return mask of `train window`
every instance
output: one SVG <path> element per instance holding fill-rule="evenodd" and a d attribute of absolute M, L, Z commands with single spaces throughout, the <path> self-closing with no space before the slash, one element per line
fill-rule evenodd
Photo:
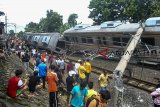
<path fill-rule="evenodd" d="M 86 38 L 82 38 L 82 43 L 87 43 Z"/>
<path fill-rule="evenodd" d="M 103 37 L 103 44 L 106 45 L 107 45 L 107 42 L 105 37 Z"/>
<path fill-rule="evenodd" d="M 156 50 L 151 50 L 151 54 L 153 55 L 158 53 L 157 52 Z"/>
<path fill-rule="evenodd" d="M 130 39 L 125 37 L 123 38 L 122 39 L 122 45 L 125 46 L 126 46 L 129 40 Z"/>
<path fill-rule="evenodd" d="M 75 40 L 78 44 L 78 40 L 77 37 L 75 37 Z"/>
<path fill-rule="evenodd" d="M 110 23 L 106 25 L 109 26 L 107 27 L 114 26 L 114 24 L 112 23 Z"/>
<path fill-rule="evenodd" d="M 65 47 L 65 42 L 63 41 L 59 41 L 58 40 L 57 45 L 56 47 L 64 49 Z"/>
<path fill-rule="evenodd" d="M 102 44 L 101 38 L 100 37 L 96 38 L 98 39 L 98 44 Z"/>
<path fill-rule="evenodd" d="M 119 37 L 113 37 L 112 39 L 113 41 L 113 45 L 120 46 L 121 46 L 121 42 Z"/>
<path fill-rule="evenodd" d="M 74 37 L 71 37 L 71 42 L 75 42 L 75 41 Z"/>
<path fill-rule="evenodd" d="M 66 39 L 64 40 L 69 41 L 69 38 L 67 37 L 64 38 Z"/>
<path fill-rule="evenodd" d="M 0 34 L 2 34 L 2 29 L 0 27 Z"/>
<path fill-rule="evenodd" d="M 35 41 L 37 38 L 38 37 L 35 37 Z"/>
<path fill-rule="evenodd" d="M 46 37 L 44 41 L 48 40 L 47 39 L 47 37 Z"/>
<path fill-rule="evenodd" d="M 93 43 L 93 41 L 92 37 L 87 37 L 88 44 L 89 43 Z"/>
<path fill-rule="evenodd" d="M 160 20 L 157 20 L 156 23 L 156 25 L 160 25 Z"/>
<path fill-rule="evenodd" d="M 142 42 L 147 44 L 148 45 L 155 45 L 155 38 L 143 37 L 141 39 Z"/>

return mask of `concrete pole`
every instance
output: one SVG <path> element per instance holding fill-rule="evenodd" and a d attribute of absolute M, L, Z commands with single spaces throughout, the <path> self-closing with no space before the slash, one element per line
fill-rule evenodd
<path fill-rule="evenodd" d="M 5 32 L 7 36 L 7 16 L 5 16 L 5 29 L 6 31 Z"/>
<path fill-rule="evenodd" d="M 143 33 L 143 28 L 145 28 L 141 25 L 135 35 L 134 34 L 125 52 L 117 66 L 115 70 L 114 71 L 114 76 L 115 88 L 114 92 L 115 90 L 114 101 L 114 107 L 124 107 L 123 104 L 123 88 L 124 90 L 123 83 L 123 79 L 122 81 L 123 74 L 130 59 L 132 54 L 133 54 L 133 52 L 137 45 L 142 33 Z"/>

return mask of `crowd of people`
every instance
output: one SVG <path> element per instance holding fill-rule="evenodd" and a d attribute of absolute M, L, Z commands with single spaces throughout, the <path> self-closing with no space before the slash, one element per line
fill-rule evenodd
<path fill-rule="evenodd" d="M 47 54 L 47 52 L 45 51 L 41 51 L 35 48 L 31 48 L 26 45 L 24 41 L 19 40 L 15 39 L 17 40 L 11 40 L 11 42 L 7 42 L 7 49 L 16 53 L 21 60 L 24 66 L 24 69 L 17 69 L 15 72 L 15 76 L 12 77 L 8 80 L 7 95 L 13 98 L 17 98 L 18 96 L 23 95 L 28 98 L 33 97 L 37 95 L 36 90 L 40 89 L 41 88 L 47 91 L 46 89 L 48 89 L 49 95 L 49 103 L 50 107 L 57 107 L 59 106 L 58 101 L 58 96 L 57 98 L 59 86 L 60 87 L 66 87 L 67 91 L 67 99 L 68 107 L 94 107 L 94 105 L 100 107 L 107 107 L 107 102 L 111 97 L 110 92 L 107 90 L 108 76 L 105 71 L 100 76 L 98 80 L 100 85 L 100 90 L 95 92 L 94 88 L 94 84 L 90 79 L 90 75 L 92 70 L 92 66 L 90 61 L 89 59 L 83 60 L 79 60 L 75 63 L 69 61 L 67 65 L 65 62 L 65 58 L 64 55 L 57 55 L 53 53 Z M 34 71 L 33 73 L 29 72 L 29 62 L 32 62 L 34 66 Z M 24 75 L 25 73 L 28 78 L 23 81 L 23 73 Z M 28 96 L 26 93 L 27 89 L 30 93 Z M 67 78 L 66 76 L 67 73 Z M 47 88 L 45 87 L 48 86 Z"/>
<path fill-rule="evenodd" d="M 8 42 L 12 44 L 7 46 L 8 50 L 10 46 L 11 50 L 14 50 L 11 48 L 15 48 L 15 52 L 21 59 L 24 65 L 24 70 L 18 68 L 15 72 L 15 76 L 12 77 L 8 80 L 7 95 L 13 98 L 15 98 L 22 94 L 28 98 L 33 97 L 37 95 L 36 90 L 42 88 L 47 91 L 46 89 L 48 89 L 49 95 L 49 106 L 52 107 L 57 107 L 59 106 L 58 101 L 58 88 L 61 87 L 66 87 L 67 91 L 67 101 L 68 107 L 108 107 L 108 100 L 112 99 L 111 98 L 111 95 L 108 88 L 109 76 L 107 73 L 107 71 L 103 71 L 97 80 L 99 85 L 99 90 L 95 90 L 94 82 L 90 80 L 90 76 L 92 72 L 92 65 L 89 59 L 79 59 L 75 64 L 71 61 L 69 61 L 66 65 L 65 62 L 65 57 L 62 55 L 56 55 L 53 53 L 47 54 L 47 52 L 45 51 L 39 51 L 39 50 L 35 48 L 31 48 L 31 49 L 26 45 L 24 41 L 18 40 L 21 43 L 16 43 L 17 45 L 14 44 L 14 39 L 13 42 Z M 160 105 L 160 87 L 157 87 L 156 91 L 150 94 L 154 97 L 154 101 L 155 107 L 159 107 Z M 32 73 L 29 72 L 29 61 L 33 62 L 34 68 L 34 72 Z M 23 81 L 22 80 L 22 73 L 27 74 L 28 78 Z M 30 93 L 29 95 L 25 94 L 27 89 Z M 65 78 L 66 73 L 67 74 L 67 78 Z M 45 84 L 48 83 L 47 85 Z M 47 88 L 45 87 L 48 86 Z"/>

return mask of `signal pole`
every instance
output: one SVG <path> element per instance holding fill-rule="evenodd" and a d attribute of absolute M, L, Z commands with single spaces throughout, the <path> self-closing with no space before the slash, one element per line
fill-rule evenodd
<path fill-rule="evenodd" d="M 7 16 L 5 16 L 5 29 L 6 27 L 5 31 L 6 29 L 5 33 L 7 34 Z"/>

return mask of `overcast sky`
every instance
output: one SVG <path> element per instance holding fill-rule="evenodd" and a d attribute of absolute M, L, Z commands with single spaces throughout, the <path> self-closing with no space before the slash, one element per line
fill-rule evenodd
<path fill-rule="evenodd" d="M 50 9 L 51 9 L 55 12 L 57 12 L 61 15 L 63 16 L 63 21 L 64 23 L 68 21 L 67 20 L 70 14 L 74 13 L 78 14 L 78 20 L 77 18 L 78 23 L 83 22 L 81 23 L 88 24 L 92 24 L 93 21 L 92 20 L 88 18 L 89 12 L 88 5 L 89 7 L 90 0 L 0 0 L 0 11 L 1 11 L 5 12 L 8 18 L 7 18 L 9 23 L 15 23 L 17 24 L 17 28 L 20 29 L 30 22 L 32 21 L 38 23 L 39 22 L 41 18 L 46 16 L 46 11 Z M 3 22 L 5 18 L 1 16 L 0 18 Z"/>

